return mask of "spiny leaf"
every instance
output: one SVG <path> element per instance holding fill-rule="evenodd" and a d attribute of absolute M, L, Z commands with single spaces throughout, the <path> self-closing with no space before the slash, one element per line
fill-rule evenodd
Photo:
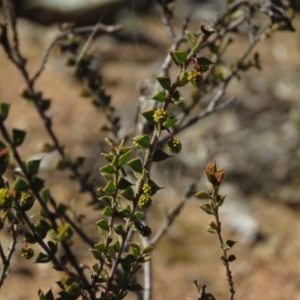
<path fill-rule="evenodd" d="M 163 89 L 165 90 L 169 90 L 171 86 L 171 82 L 169 76 L 154 76 L 158 81 Z"/>
<path fill-rule="evenodd" d="M 167 159 L 171 157 L 173 157 L 169 155 L 163 151 L 159 149 L 156 149 L 151 159 L 154 162 L 159 162 Z"/>
<path fill-rule="evenodd" d="M 146 111 L 141 113 L 146 120 L 150 123 L 152 124 L 156 124 L 156 122 L 155 122 L 153 117 L 154 111 L 155 110 L 148 110 L 150 111 Z"/>
<path fill-rule="evenodd" d="M 103 191 L 105 194 L 110 195 L 114 194 L 116 192 L 116 188 L 113 182 L 111 181 L 109 181 L 104 188 Z"/>
<path fill-rule="evenodd" d="M 151 99 L 152 99 L 158 102 L 163 103 L 166 101 L 166 97 L 165 92 L 160 92 L 156 93 L 154 96 L 153 95 Z"/>
<path fill-rule="evenodd" d="M 108 223 L 107 220 L 103 219 L 102 219 L 98 221 L 97 220 L 96 224 L 100 229 L 105 230 L 105 231 L 109 229 Z"/>
<path fill-rule="evenodd" d="M 141 174 L 143 170 L 143 166 L 141 160 L 138 158 L 136 158 L 128 162 L 128 164 L 132 170 L 133 171 L 137 173 Z"/>
<path fill-rule="evenodd" d="M 187 52 L 185 51 L 171 51 L 169 52 L 172 59 L 175 64 L 177 65 L 181 64 L 185 62 L 187 58 Z"/>
<path fill-rule="evenodd" d="M 167 121 L 164 122 L 163 125 L 165 128 L 169 128 L 177 122 L 179 120 L 176 118 L 171 116 L 171 117 L 168 118 Z"/>
<path fill-rule="evenodd" d="M 134 199 L 134 193 L 132 188 L 130 187 L 121 192 L 121 195 L 127 199 L 128 200 L 133 201 Z"/>
<path fill-rule="evenodd" d="M 121 177 L 118 183 L 117 188 L 121 190 L 124 190 L 133 185 L 133 184 L 125 179 L 126 178 Z"/>

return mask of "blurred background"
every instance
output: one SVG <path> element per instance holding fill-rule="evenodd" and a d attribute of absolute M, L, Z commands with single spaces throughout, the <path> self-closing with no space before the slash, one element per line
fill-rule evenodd
<path fill-rule="evenodd" d="M 236 96 L 237 100 L 225 109 L 204 119 L 178 136 L 182 140 L 183 150 L 181 154 L 154 169 L 160 186 L 167 187 L 157 195 L 149 217 L 151 227 L 154 233 L 166 218 L 166 210 L 172 210 L 184 195 L 192 183 L 196 182 L 198 190 L 205 189 L 204 166 L 211 161 L 216 161 L 219 167 L 225 167 L 226 175 L 222 193 L 228 195 L 222 214 L 224 236 L 238 241 L 232 251 L 238 259 L 231 265 L 236 286 L 236 299 L 250 300 L 255 299 L 300 299 L 300 261 L 298 257 L 300 249 L 300 168 L 300 21 L 297 15 L 293 23 L 297 32 L 278 32 L 272 38 L 259 43 L 256 49 L 261 55 L 262 71 L 254 70 L 242 74 L 241 80 L 232 82 L 227 90 L 227 96 Z M 103 75 L 104 87 L 121 118 L 122 131 L 132 127 L 139 97 L 139 85 L 153 81 L 153 74 L 157 73 L 170 47 L 168 33 L 161 19 L 161 13 L 155 1 L 89 0 L 48 1 L 36 0 L 19 1 L 15 0 L 21 51 L 28 60 L 29 71 L 33 73 L 38 68 L 43 51 L 48 44 L 57 34 L 60 23 L 70 21 L 78 25 L 93 25 L 99 21 L 108 24 L 123 24 L 123 31 L 113 35 L 102 34 L 95 38 L 88 51 L 98 57 L 96 66 Z M 211 220 L 198 207 L 200 202 L 194 199 L 188 201 L 182 212 L 163 239 L 158 244 L 153 254 L 154 299 L 197 299 L 197 294 L 192 282 L 198 280 L 208 286 L 207 291 L 212 292 L 218 300 L 227 297 L 227 286 L 216 237 L 206 232 L 206 223 Z M 97 170 L 103 162 L 100 156 L 105 135 L 100 129 L 105 123 L 105 119 L 84 99 L 79 96 L 82 85 L 72 75 L 72 71 L 64 65 L 66 57 L 54 49 L 43 73 L 37 82 L 38 89 L 53 102 L 49 114 L 53 120 L 54 128 L 60 140 L 67 148 L 71 157 L 87 156 L 84 170 L 92 170 L 96 181 L 102 182 Z M 58 157 L 54 154 L 41 154 L 42 145 L 49 141 L 37 113 L 18 95 L 24 83 L 19 71 L 7 60 L 6 54 L 0 49 L 0 100 L 12 104 L 8 124 L 9 128 L 20 128 L 28 131 L 25 143 L 20 149 L 24 159 L 43 155 L 42 174 L 55 199 L 68 203 L 72 201 L 85 216 L 83 226 L 97 239 L 97 231 L 94 224 L 101 213 L 86 205 L 87 195 L 78 195 L 79 187 L 68 178 L 68 172 L 54 171 L 52 167 Z M 23 261 L 15 255 L 11 265 L 10 274 L 1 291 L 1 298 L 9 300 L 21 300 L 34 299 L 39 287 L 46 292 L 52 284 L 53 290 L 58 290 L 53 281 L 57 280 L 57 274 L 47 265 L 33 265 L 33 261 Z M 225 1 L 183 1 L 177 0 L 172 23 L 177 34 L 186 15 L 193 10 L 189 31 L 196 31 L 204 20 L 212 24 L 223 10 Z M 230 47 L 226 56 L 228 63 L 234 62 L 247 46 L 248 38 L 246 32 L 239 32 L 233 35 L 234 42 Z M 93 263 L 92 255 L 78 239 L 75 243 L 80 261 L 89 266 Z M 299 1 L 294 0 L 293 7 L 299 10 Z M 17 251 L 23 246 L 20 241 Z"/>

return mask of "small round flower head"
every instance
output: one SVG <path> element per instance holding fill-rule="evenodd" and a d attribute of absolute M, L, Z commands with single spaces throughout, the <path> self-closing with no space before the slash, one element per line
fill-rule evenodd
<path fill-rule="evenodd" d="M 10 208 L 12 204 L 13 200 L 13 196 L 11 192 L 6 188 L 1 188 L 0 191 L 0 209 Z"/>
<path fill-rule="evenodd" d="M 28 260 L 30 260 L 34 255 L 34 250 L 30 247 L 26 247 L 28 248 L 22 248 L 21 255 L 22 258 Z"/>
<path fill-rule="evenodd" d="M 182 145 L 179 139 L 175 138 L 173 138 L 167 143 L 167 147 L 168 151 L 169 151 L 176 154 L 180 152 L 182 149 Z"/>
<path fill-rule="evenodd" d="M 146 183 L 144 184 L 142 189 L 143 189 L 144 194 L 151 194 L 152 193 L 152 189 L 150 184 L 148 183 Z"/>
<path fill-rule="evenodd" d="M 153 118 L 156 123 L 162 123 L 167 120 L 168 116 L 168 114 L 167 110 L 166 110 L 162 108 L 155 110 L 154 115 L 153 113 Z"/>
<path fill-rule="evenodd" d="M 64 274 L 61 279 L 60 282 L 65 292 L 69 295 L 75 299 L 80 295 L 80 290 L 81 288 L 79 279 L 73 274 L 69 273 L 71 274 Z"/>
<path fill-rule="evenodd" d="M 24 191 L 21 195 L 21 200 L 20 198 L 21 202 L 22 208 L 27 211 L 28 210 L 33 206 L 35 199 L 33 196 L 25 192 Z"/>
<path fill-rule="evenodd" d="M 209 65 L 205 64 L 207 65 L 200 65 L 199 70 L 202 74 L 208 71 L 209 69 Z"/>
<path fill-rule="evenodd" d="M 142 194 L 139 199 L 138 204 L 139 207 L 142 208 L 146 209 L 150 207 L 152 203 L 152 200 L 150 194 Z"/>
<path fill-rule="evenodd" d="M 149 237 L 150 236 L 152 232 L 150 227 L 146 226 L 143 226 L 140 230 L 141 235 L 145 237 Z"/>
<path fill-rule="evenodd" d="M 202 78 L 202 74 L 200 72 L 196 71 L 192 71 L 188 73 L 188 75 L 187 79 L 192 83 L 195 85 L 197 85 L 201 82 Z"/>
<path fill-rule="evenodd" d="M 57 239 L 61 241 L 65 241 L 69 240 L 72 236 L 73 234 L 73 230 L 70 225 L 66 223 L 66 224 L 63 225 L 58 227 L 57 230 Z"/>

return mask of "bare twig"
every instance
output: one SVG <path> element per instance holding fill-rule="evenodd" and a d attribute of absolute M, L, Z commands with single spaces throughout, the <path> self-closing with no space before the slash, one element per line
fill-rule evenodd
<path fill-rule="evenodd" d="M 192 184 L 190 188 L 188 193 L 186 193 L 186 194 L 172 211 L 172 212 L 167 215 L 167 220 L 162 225 L 156 233 L 154 237 L 149 241 L 149 245 L 153 247 L 155 246 L 164 235 L 173 223 L 180 213 L 184 206 L 192 195 L 194 194 L 195 186 L 195 184 Z"/>
<path fill-rule="evenodd" d="M 69 29 L 59 33 L 48 45 L 45 50 L 43 54 L 39 68 L 33 76 L 31 80 L 33 84 L 36 80 L 41 74 L 45 67 L 46 63 L 51 51 L 56 44 L 60 40 L 66 36 L 72 33 L 75 34 L 79 34 L 89 32 L 94 32 L 92 39 L 97 32 L 113 33 L 118 31 L 122 29 L 122 25 L 105 25 L 97 22 L 96 26 L 91 26 L 72 28 Z M 80 60 L 78 56 L 78 61 Z"/>
<path fill-rule="evenodd" d="M 10 263 L 14 250 L 15 252 L 15 248 L 17 241 L 17 225 L 13 225 L 10 230 L 11 232 L 11 242 L 8 251 L 7 255 L 5 255 L 2 247 L 0 243 L 0 254 L 2 262 L 1 268 L 0 271 L 0 288 L 1 288 L 7 275 L 7 273 Z"/>

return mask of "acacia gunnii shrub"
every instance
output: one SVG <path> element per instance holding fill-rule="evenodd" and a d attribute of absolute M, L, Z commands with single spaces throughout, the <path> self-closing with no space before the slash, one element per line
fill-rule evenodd
<path fill-rule="evenodd" d="M 46 292 L 38 290 L 39 300 L 64 299 L 124 299 L 130 291 L 139 299 L 150 300 L 152 296 L 151 267 L 151 252 L 172 224 L 186 201 L 194 195 L 206 202 L 199 207 L 213 218 L 206 230 L 216 235 L 221 249 L 221 260 L 225 268 L 230 300 L 234 299 L 235 290 L 230 265 L 235 259 L 234 255 L 228 253 L 236 242 L 223 239 L 219 210 L 225 200 L 225 195 L 219 193 L 225 170 L 217 168 L 216 163 L 209 163 L 205 170 L 208 182 L 208 191 L 195 192 L 194 186 L 189 189 L 181 202 L 169 215 L 166 223 L 156 233 L 149 227 L 146 216 L 152 205 L 154 195 L 160 192 L 160 184 L 152 174 L 151 166 L 184 151 L 184 146 L 176 135 L 188 129 L 205 117 L 231 104 L 234 98 L 225 98 L 229 83 L 234 79 L 240 79 L 241 74 L 254 68 L 261 69 L 259 53 L 252 53 L 256 44 L 270 37 L 278 30 L 294 30 L 291 21 L 293 14 L 288 6 L 278 6 L 270 2 L 228 1 L 226 8 L 213 25 L 203 22 L 197 32 L 188 32 L 189 16 L 185 18 L 178 36 L 172 25 L 173 1 L 157 1 L 162 9 L 162 17 L 171 41 L 170 50 L 156 76 L 149 97 L 145 91 L 141 91 L 149 107 L 144 111 L 142 103 L 135 124 L 135 134 L 129 131 L 120 137 L 120 119 L 103 85 L 102 75 L 91 67 L 93 56 L 87 53 L 83 33 L 91 33 L 88 43 L 100 32 L 113 33 L 122 29 L 120 25 L 109 26 L 98 23 L 94 26 L 80 27 L 65 23 L 55 39 L 50 42 L 44 53 L 38 70 L 31 76 L 27 68 L 27 61 L 20 49 L 17 23 L 12 0 L 3 0 L 4 21 L 0 23 L 0 43 L 8 58 L 22 76 L 26 86 L 20 94 L 36 110 L 51 141 L 44 147 L 44 151 L 56 151 L 60 157 L 56 165 L 57 171 L 67 169 L 72 173 L 72 178 L 80 184 L 81 191 L 89 193 L 92 200 L 90 204 L 102 213 L 95 225 L 99 230 L 99 239 L 95 241 L 71 216 L 70 206 L 57 202 L 39 174 L 40 159 L 24 161 L 18 150 L 26 138 L 26 132 L 19 128 L 8 129 L 5 122 L 9 117 L 10 106 L 4 102 L 0 102 L 0 180 L 1 235 L 5 231 L 9 232 L 11 241 L 7 250 L 0 242 L 1 269 L 0 274 L 0 287 L 4 284 L 9 273 L 9 265 L 16 255 L 39 264 L 50 264 L 57 272 L 57 283 L 61 290 L 57 296 L 50 290 Z M 66 65 L 73 69 L 73 74 L 82 84 L 81 97 L 90 98 L 92 103 L 106 118 L 107 145 L 108 151 L 101 154 L 107 163 L 98 168 L 106 183 L 99 187 L 86 174 L 82 174 L 79 169 L 84 161 L 84 156 L 72 160 L 53 129 L 52 120 L 48 113 L 51 107 L 51 100 L 44 98 L 42 92 L 37 89 L 36 83 L 44 68 L 51 51 L 55 46 L 67 55 Z M 228 66 L 223 58 L 232 40 L 230 33 L 237 31 L 242 25 L 248 27 L 249 43 L 244 52 L 237 54 L 235 63 Z M 75 234 L 88 246 L 95 262 L 89 266 L 83 266 L 76 258 L 76 244 L 72 243 Z M 215 299 L 211 293 L 207 293 L 205 284 L 195 281 L 199 300 Z M 258 13 L 267 15 L 269 22 L 264 28 L 254 16 Z M 195 110 L 203 97 L 210 97 L 208 104 L 199 111 Z M 14 177 L 6 176 L 7 172 L 14 165 L 21 170 Z M 191 87 L 191 94 L 188 99 L 181 91 L 184 86 Z M 17 243 L 24 244 L 20 253 L 15 252 Z M 176 69 L 176 76 L 169 76 L 171 67 Z M 35 254 L 33 244 L 38 244 L 41 250 Z M 144 274 L 144 283 L 140 281 L 142 270 Z"/>

